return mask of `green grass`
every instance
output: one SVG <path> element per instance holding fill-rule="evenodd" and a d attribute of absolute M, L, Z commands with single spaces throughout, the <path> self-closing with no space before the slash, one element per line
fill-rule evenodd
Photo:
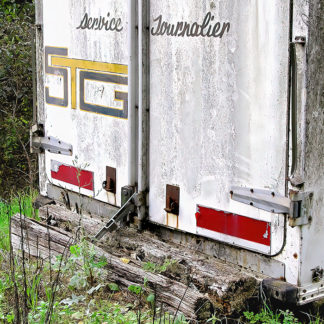
<path fill-rule="evenodd" d="M 11 216 L 21 212 L 21 214 L 27 217 L 33 217 L 33 218 L 37 217 L 37 212 L 33 209 L 32 204 L 33 200 L 37 195 L 37 191 L 32 192 L 24 192 L 20 193 L 13 198 L 9 201 L 0 201 L 0 249 L 8 250 L 9 244 L 9 236 L 8 238 L 9 230 L 9 219 Z"/>
<path fill-rule="evenodd" d="M 82 241 L 70 247 L 71 254 L 63 263 L 61 270 L 61 277 L 56 296 L 52 317 L 52 323 L 64 324 L 73 323 L 96 324 L 102 323 L 117 324 L 137 324 L 140 317 L 143 324 L 153 324 L 153 308 L 155 306 L 155 295 L 147 289 L 145 279 L 143 286 L 130 285 L 127 291 L 121 291 L 116 283 L 110 283 L 102 269 L 107 261 L 103 259 L 100 263 L 94 261 L 95 250 L 90 250 L 86 241 Z M 14 294 L 12 278 L 9 269 L 8 249 L 9 245 L 9 220 L 11 216 L 21 212 L 24 216 L 36 218 L 38 215 L 31 205 L 38 192 L 26 192 L 18 195 L 9 201 L 0 201 L 0 322 L 13 323 L 15 319 L 13 310 L 15 303 L 13 299 Z M 59 257 L 58 263 L 51 266 L 45 262 L 41 267 L 39 262 L 33 259 L 26 260 L 28 302 L 30 306 L 28 318 L 30 323 L 44 323 L 49 306 L 49 299 L 52 289 L 52 276 L 56 276 L 60 263 Z M 240 318 L 232 319 L 234 323 L 255 324 L 305 324 L 294 313 L 288 310 L 273 310 L 264 303 L 260 310 L 255 312 L 247 311 L 242 314 Z M 154 322 L 166 324 L 185 324 L 189 323 L 180 313 L 176 319 L 160 309 L 156 309 L 157 318 Z M 178 262 L 174 260 L 166 259 L 162 265 L 149 262 L 143 263 L 143 268 L 147 271 L 155 273 L 163 273 Z M 16 261 L 16 280 L 21 298 L 23 298 L 22 271 L 19 257 Z M 221 318 L 216 314 L 206 322 L 213 324 L 227 322 L 226 317 Z M 308 324 L 324 324 L 320 316 L 309 316 Z M 76 261 L 83 266 L 78 269 L 74 268 Z M 41 269 L 36 276 L 37 269 Z"/>
<path fill-rule="evenodd" d="M 285 311 L 281 310 L 272 310 L 268 305 L 264 304 L 263 308 L 257 313 L 251 312 L 247 312 L 249 311 L 244 312 L 245 322 L 243 323 L 258 324 L 302 324 L 306 323 L 310 324 L 323 324 L 323 320 L 321 319 L 319 315 L 315 316 L 308 314 L 308 318 L 307 322 L 304 321 L 302 322 L 298 319 L 292 311 L 286 310 Z"/>

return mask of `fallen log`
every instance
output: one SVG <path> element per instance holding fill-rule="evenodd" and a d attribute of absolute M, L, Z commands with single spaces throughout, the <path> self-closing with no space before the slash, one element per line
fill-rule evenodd
<path fill-rule="evenodd" d="M 108 279 L 110 282 L 115 281 L 119 286 L 128 287 L 134 284 L 143 285 L 144 279 L 147 281 L 147 285 L 156 292 L 156 300 L 184 314 L 188 319 L 197 320 L 204 320 L 210 317 L 213 312 L 213 307 L 211 301 L 203 294 L 194 288 L 162 275 L 145 271 L 141 266 L 140 262 L 131 262 L 127 265 L 117 257 L 106 251 L 89 243 L 89 248 L 93 247 L 98 258 L 105 257 L 108 263 L 106 267 L 110 275 Z M 70 245 L 74 243 L 74 235 L 70 232 L 44 224 L 17 214 L 12 217 L 11 226 L 11 237 L 14 250 L 18 251 L 23 249 L 27 254 L 45 259 L 49 258 L 53 258 L 64 253 Z"/>
<path fill-rule="evenodd" d="M 139 233 L 135 229 L 129 228 L 120 228 L 115 232 L 108 235 L 97 243 L 105 250 L 109 250 L 110 253 L 116 256 L 125 256 L 129 258 L 135 263 L 137 259 L 142 262 L 150 262 L 162 265 L 166 259 L 177 261 L 168 272 L 163 274 L 171 279 L 181 282 L 185 284 L 190 281 L 200 293 L 208 295 L 214 306 L 220 313 L 225 314 L 239 313 L 256 294 L 260 281 L 253 275 L 217 259 L 175 244 L 161 241 L 158 237 L 148 231 Z M 59 205 L 52 205 L 43 207 L 39 209 L 39 216 L 45 220 L 50 216 L 56 221 L 58 226 L 63 228 L 68 225 L 72 232 L 75 232 L 79 225 L 80 215 L 72 212 Z M 82 224 L 85 234 L 92 237 L 101 229 L 104 223 L 101 218 L 91 217 L 84 215 L 82 218 Z"/>
<path fill-rule="evenodd" d="M 22 246 L 25 252 L 35 257 L 40 257 L 47 260 L 50 254 L 54 262 L 57 255 L 63 254 L 67 247 L 72 244 L 73 238 L 71 234 L 69 235 L 64 231 L 59 228 L 54 228 L 49 226 L 45 226 L 38 221 L 27 218 L 20 214 L 16 214 L 11 219 L 11 241 L 14 251 L 22 250 Z"/>
<path fill-rule="evenodd" d="M 47 205 L 39 208 L 39 216 L 41 220 L 45 222 L 49 225 L 59 225 L 59 227 L 64 229 L 70 232 L 75 232 L 79 228 L 85 229 L 85 234 L 89 236 L 95 236 L 100 229 L 104 226 L 107 221 L 102 218 L 95 216 L 90 217 L 86 215 L 81 215 L 71 211 L 64 207 L 59 205 Z"/>

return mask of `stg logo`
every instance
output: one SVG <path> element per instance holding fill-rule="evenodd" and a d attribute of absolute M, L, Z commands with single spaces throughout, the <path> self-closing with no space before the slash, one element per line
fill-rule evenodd
<path fill-rule="evenodd" d="M 71 105 L 72 109 L 77 109 L 77 96 L 79 93 L 79 102 L 80 110 L 91 112 L 124 119 L 128 119 L 128 93 L 114 89 L 114 101 L 120 101 L 122 108 L 113 107 L 87 102 L 85 98 L 86 90 L 86 82 L 99 82 L 103 84 L 119 85 L 128 86 L 128 69 L 127 65 L 98 62 L 85 60 L 68 58 L 68 49 L 65 48 L 51 47 L 46 46 L 45 49 L 45 71 L 47 75 L 54 75 L 63 78 L 63 98 L 51 96 L 49 87 L 45 87 L 45 99 L 47 104 L 64 107 L 68 107 L 69 101 L 68 69 L 70 69 L 71 99 Z M 79 85 L 77 90 L 77 79 Z"/>

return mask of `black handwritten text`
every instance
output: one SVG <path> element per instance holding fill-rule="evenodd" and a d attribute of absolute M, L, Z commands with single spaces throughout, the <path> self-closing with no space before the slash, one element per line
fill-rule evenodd
<path fill-rule="evenodd" d="M 98 17 L 89 17 L 88 13 L 85 13 L 85 14 L 81 21 L 79 27 L 78 25 L 77 29 L 102 30 L 111 31 L 121 32 L 123 30 L 121 18 L 110 18 L 110 14 L 109 11 L 106 17 L 102 16 Z"/>
<path fill-rule="evenodd" d="M 214 16 L 209 11 L 204 18 L 203 23 L 199 24 L 195 22 L 191 24 L 187 22 L 183 21 L 177 22 L 176 24 L 172 24 L 166 21 L 164 21 L 162 15 L 160 15 L 153 20 L 157 25 L 151 28 L 151 34 L 154 36 L 161 36 L 165 35 L 169 36 L 182 37 L 186 36 L 189 37 L 209 37 L 222 38 L 224 34 L 229 32 L 230 28 L 230 23 L 228 22 L 220 23 L 222 22 L 214 22 Z"/>

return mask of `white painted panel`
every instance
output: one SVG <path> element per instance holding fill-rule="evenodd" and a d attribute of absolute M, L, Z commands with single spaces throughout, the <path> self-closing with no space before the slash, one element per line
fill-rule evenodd
<path fill-rule="evenodd" d="M 99 81 L 95 81 L 85 80 L 85 90 L 84 98 L 86 103 L 99 105 L 102 106 L 107 106 L 122 110 L 123 108 L 122 102 L 114 99 L 114 95 L 115 91 L 127 92 L 128 85 L 121 85 L 110 83 L 104 83 Z"/>
<path fill-rule="evenodd" d="M 232 185 L 271 190 L 284 194 L 285 184 L 286 125 L 289 21 L 289 1 L 245 0 L 219 1 L 175 0 L 158 1 L 151 0 L 150 71 L 150 129 L 150 219 L 161 224 L 166 224 L 165 199 L 167 184 L 180 186 L 180 211 L 178 223 L 181 230 L 196 233 L 195 211 L 198 204 L 258 219 L 275 220 L 281 217 L 231 200 L 229 192 Z M 177 22 L 187 22 L 193 32 L 198 31 L 199 37 L 190 37 L 186 35 L 157 35 L 159 21 L 164 22 L 177 26 Z M 201 32 L 205 17 L 210 12 L 214 19 L 209 21 L 209 25 L 230 23 L 230 28 L 221 37 L 204 37 L 208 28 Z M 283 240 L 283 221 L 277 221 L 273 238 L 277 243 L 271 250 L 278 251 Z"/>
<path fill-rule="evenodd" d="M 127 1 L 101 0 L 44 0 L 44 47 L 66 48 L 68 52 L 65 58 L 72 59 L 77 66 L 75 74 L 75 92 L 72 85 L 73 68 L 66 67 L 68 75 L 68 106 L 64 107 L 47 103 L 45 104 L 46 116 L 45 130 L 47 136 L 51 136 L 73 145 L 73 157 L 57 155 L 46 152 L 46 166 L 48 181 L 61 186 L 76 191 L 80 190 L 75 186 L 51 179 L 50 165 L 52 159 L 72 166 L 77 157 L 79 167 L 94 172 L 94 192 L 82 189 L 82 193 L 93 196 L 102 201 L 109 202 L 106 191 L 102 189 L 102 183 L 106 178 L 106 166 L 117 168 L 117 205 L 120 205 L 120 188 L 128 184 L 128 163 L 129 156 L 127 143 L 128 133 L 128 119 L 81 110 L 80 95 L 81 84 L 80 77 L 80 71 L 105 72 L 107 75 L 106 67 L 94 66 L 92 62 L 124 65 L 127 73 L 110 73 L 127 79 L 128 50 L 127 43 Z M 115 98 L 115 91 L 120 91 L 127 94 L 128 88 L 127 84 L 108 83 L 104 81 L 94 81 L 84 80 L 84 95 L 85 103 L 112 108 L 119 110 L 123 109 L 123 103 Z M 45 86 L 49 88 L 50 96 L 62 98 L 64 94 L 64 78 L 46 73 Z M 97 23 L 93 29 L 78 29 L 86 13 L 91 20 L 90 27 L 96 18 L 104 17 L 109 24 L 100 29 Z M 105 30 L 109 27 L 113 18 L 113 25 L 118 31 Z M 75 93 L 76 109 L 72 108 L 72 101 L 73 93 Z M 86 67 L 80 65 L 78 60 L 85 60 Z M 53 60 L 58 59 L 53 56 L 49 61 L 53 65 Z"/>

